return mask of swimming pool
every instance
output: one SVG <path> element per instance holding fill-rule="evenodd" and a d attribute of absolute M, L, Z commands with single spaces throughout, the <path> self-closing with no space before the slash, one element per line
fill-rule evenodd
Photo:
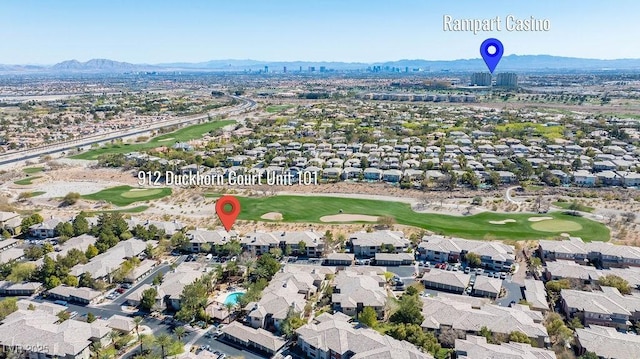
<path fill-rule="evenodd" d="M 230 304 L 236 305 L 237 304 L 239 300 L 244 294 L 243 292 L 234 292 L 229 294 L 228 294 L 224 301 L 224 303 L 225 305 Z"/>

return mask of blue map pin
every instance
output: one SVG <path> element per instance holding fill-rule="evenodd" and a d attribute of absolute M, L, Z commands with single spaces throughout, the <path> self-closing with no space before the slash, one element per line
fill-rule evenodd
<path fill-rule="evenodd" d="M 490 72 L 493 73 L 498 64 L 503 56 L 504 50 L 503 44 L 497 39 L 493 38 L 484 40 L 480 47 L 480 53 Z"/>

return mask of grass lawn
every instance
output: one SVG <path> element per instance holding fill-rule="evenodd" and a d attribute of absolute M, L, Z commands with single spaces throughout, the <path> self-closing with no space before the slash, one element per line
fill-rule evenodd
<path fill-rule="evenodd" d="M 122 143 L 110 144 L 89 150 L 83 153 L 78 154 L 70 157 L 76 159 L 93 160 L 97 159 L 100 155 L 112 153 L 126 153 L 140 151 L 161 146 L 170 146 L 176 142 L 182 142 L 201 137 L 204 134 L 213 130 L 226 126 L 235 122 L 232 120 L 224 120 L 222 121 L 209 122 L 185 127 L 172 132 L 163 134 L 153 138 L 147 142 L 143 143 L 132 143 L 134 144 Z"/>
<path fill-rule="evenodd" d="M 33 181 L 39 178 L 41 178 L 41 176 L 36 176 L 34 177 L 28 177 L 20 180 L 14 181 L 14 184 L 21 185 L 31 185 Z"/>
<path fill-rule="evenodd" d="M 44 170 L 44 167 L 26 167 L 28 168 L 24 168 L 23 171 L 28 174 L 33 174 L 41 172 Z"/>
<path fill-rule="evenodd" d="M 46 193 L 45 191 L 34 191 L 32 192 L 24 192 L 20 194 L 23 196 L 25 196 L 25 198 L 30 198 L 34 197 L 39 196 Z"/>
<path fill-rule="evenodd" d="M 534 229 L 531 224 L 544 222 L 530 222 L 528 218 L 537 215 L 517 213 L 501 213 L 485 212 L 464 217 L 429 213 L 417 213 L 412 210 L 409 204 L 398 202 L 332 197 L 300 196 L 274 196 L 260 198 L 238 197 L 242 208 L 239 219 L 262 221 L 261 216 L 269 211 L 282 213 L 284 222 L 311 222 L 319 223 L 322 216 L 339 214 L 340 210 L 346 214 L 363 214 L 377 216 L 393 216 L 397 223 L 423 228 L 445 235 L 474 239 L 535 240 L 545 238 L 553 238 L 564 232 L 581 237 L 586 241 L 607 241 L 610 237 L 609 229 L 601 223 L 584 218 L 556 212 L 544 215 L 556 220 L 560 220 L 579 225 L 581 229 L 567 231 L 565 225 L 553 231 L 543 225 L 543 230 Z M 502 221 L 509 219 L 516 221 L 502 224 L 491 224 L 490 221 Z"/>
<path fill-rule="evenodd" d="M 126 206 L 136 202 L 152 200 L 158 199 L 169 195 L 172 193 L 171 189 L 166 187 L 162 188 L 143 189 L 139 189 L 128 186 L 119 186 L 105 189 L 96 193 L 82 196 L 84 199 L 95 200 L 104 200 L 118 206 Z"/>
<path fill-rule="evenodd" d="M 570 205 L 571 205 L 571 202 L 553 202 L 552 204 L 557 207 L 568 210 Z M 586 212 L 590 213 L 594 211 L 594 208 L 580 204 L 578 204 L 578 208 L 577 210 L 582 212 Z"/>
<path fill-rule="evenodd" d="M 266 112 L 271 113 L 275 113 L 284 111 L 290 108 L 294 107 L 294 105 L 288 104 L 285 104 L 281 105 L 275 105 L 267 106 L 265 110 Z"/>
<path fill-rule="evenodd" d="M 560 231 L 567 232 L 571 232 L 578 231 L 582 229 L 582 225 L 574 221 L 562 219 L 553 219 L 536 222 L 531 224 L 531 227 L 536 230 L 546 232 L 556 232 Z"/>

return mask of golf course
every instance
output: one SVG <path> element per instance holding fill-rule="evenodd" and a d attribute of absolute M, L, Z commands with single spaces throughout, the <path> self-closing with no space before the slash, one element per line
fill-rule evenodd
<path fill-rule="evenodd" d="M 133 203 L 158 199 L 170 195 L 172 192 L 170 188 L 162 187 L 164 188 L 134 188 L 126 185 L 124 186 L 119 186 L 105 189 L 95 193 L 82 196 L 82 198 L 90 200 L 101 200 L 106 201 L 118 206 L 126 206 Z"/>
<path fill-rule="evenodd" d="M 586 241 L 608 241 L 610 237 L 609 229 L 601 223 L 589 219 L 560 212 L 547 213 L 543 216 L 529 213 L 506 213 L 484 212 L 475 215 L 461 216 L 414 212 L 408 203 L 377 200 L 313 196 L 287 196 L 255 197 L 238 197 L 242 208 L 239 219 L 246 220 L 265 221 L 261 217 L 267 213 L 281 213 L 283 222 L 322 223 L 321 217 L 335 215 L 340 213 L 360 215 L 393 217 L 397 223 L 426 229 L 443 235 L 474 239 L 534 240 L 557 237 L 563 233 L 581 237 Z M 355 221 L 346 223 L 367 223 Z"/>
<path fill-rule="evenodd" d="M 232 120 L 220 120 L 222 121 L 209 122 L 185 127 L 172 132 L 166 133 L 155 137 L 147 142 L 139 143 L 114 143 L 91 149 L 85 152 L 73 156 L 70 158 L 88 160 L 95 160 L 100 156 L 106 154 L 125 153 L 141 151 L 161 146 L 170 146 L 176 142 L 183 142 L 202 137 L 204 134 L 236 122 Z"/>

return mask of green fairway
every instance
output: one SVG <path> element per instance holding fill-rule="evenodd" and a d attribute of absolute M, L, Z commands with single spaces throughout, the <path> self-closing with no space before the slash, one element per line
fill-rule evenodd
<path fill-rule="evenodd" d="M 394 217 L 397 223 L 423 228 L 445 235 L 474 239 L 484 239 L 488 238 L 518 240 L 531 240 L 556 237 L 562 233 L 567 232 L 574 236 L 582 237 L 586 241 L 608 241 L 610 236 L 608 228 L 602 224 L 585 218 L 555 212 L 544 215 L 553 219 L 576 224 L 580 229 L 566 230 L 566 226 L 552 231 L 543 226 L 544 230 L 537 230 L 531 225 L 544 222 L 528 222 L 532 214 L 483 212 L 475 215 L 461 217 L 441 214 L 417 213 L 412 210 L 409 204 L 398 202 L 334 197 L 299 196 L 274 196 L 260 198 L 238 197 L 242 207 L 239 219 L 262 221 L 261 216 L 269 212 L 278 212 L 282 214 L 284 222 L 304 222 L 319 223 L 322 216 L 344 213 Z M 504 221 L 509 219 L 516 221 L 497 225 L 489 223 L 489 221 Z"/>
<path fill-rule="evenodd" d="M 122 143 L 110 144 L 70 157 L 76 159 L 93 160 L 97 159 L 100 155 L 112 153 L 126 153 L 140 151 L 161 146 L 170 146 L 176 142 L 183 142 L 202 137 L 206 133 L 233 123 L 236 121 L 230 120 L 224 120 L 222 121 L 209 122 L 190 126 L 179 129 L 173 132 L 168 133 L 152 138 L 149 142 L 132 144 Z"/>
<path fill-rule="evenodd" d="M 105 189 L 96 193 L 82 196 L 84 199 L 95 200 L 103 200 L 118 206 L 126 206 L 136 202 L 154 200 L 170 195 L 173 191 L 169 188 L 137 189 L 124 185 L 126 186 L 119 186 Z"/>
<path fill-rule="evenodd" d="M 31 192 L 24 192 L 20 194 L 20 196 L 26 198 L 30 198 L 34 197 L 39 196 L 46 193 L 45 191 L 35 191 Z"/>
<path fill-rule="evenodd" d="M 21 185 L 31 185 L 33 181 L 39 178 L 41 178 L 41 176 L 36 176 L 34 177 L 29 177 L 19 180 L 15 181 L 14 184 Z"/>
<path fill-rule="evenodd" d="M 45 169 L 42 167 L 27 167 L 29 168 L 24 168 L 23 171 L 24 172 L 28 174 L 33 174 L 38 173 L 43 171 Z"/>
<path fill-rule="evenodd" d="M 134 188 L 127 192 L 122 193 L 121 196 L 125 198 L 137 198 L 153 196 L 157 195 L 161 193 L 162 193 L 163 189 L 159 188 L 149 189 L 136 189 Z"/>
<path fill-rule="evenodd" d="M 577 211 L 586 212 L 590 213 L 593 212 L 594 208 L 580 204 L 579 203 L 576 209 Z M 568 210 L 571 205 L 571 202 L 553 202 L 552 204 L 557 207 Z"/>
<path fill-rule="evenodd" d="M 283 104 L 281 105 L 275 105 L 267 106 L 265 110 L 266 112 L 271 113 L 275 113 L 284 111 L 295 106 L 291 105 L 292 104 Z"/>
<path fill-rule="evenodd" d="M 574 221 L 563 219 L 553 219 L 551 220 L 545 220 L 537 222 L 531 224 L 531 228 L 539 231 L 548 232 L 573 232 L 578 231 L 582 229 L 582 225 Z"/>

